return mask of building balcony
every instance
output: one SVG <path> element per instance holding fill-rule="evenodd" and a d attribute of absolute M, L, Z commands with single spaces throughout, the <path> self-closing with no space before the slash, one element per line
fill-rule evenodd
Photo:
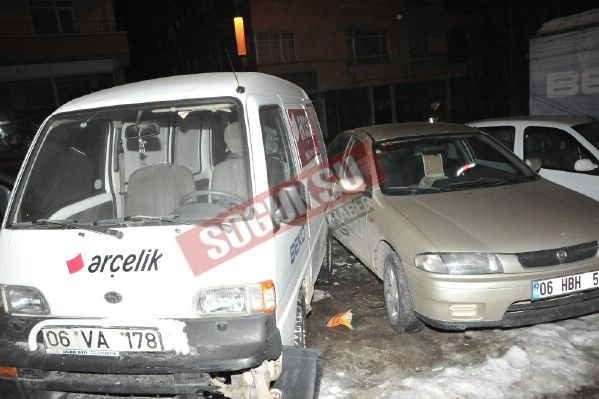
<path fill-rule="evenodd" d="M 129 49 L 127 39 L 127 32 L 117 31 L 114 21 L 94 20 L 86 20 L 84 21 L 73 21 L 61 26 L 54 25 L 42 26 L 30 22 L 18 21 L 0 21 L 0 65 L 13 65 L 47 63 L 102 59 L 121 59 L 128 63 L 129 55 Z"/>
<path fill-rule="evenodd" d="M 56 34 L 67 35 L 77 33 L 87 33 L 110 32 L 116 31 L 116 24 L 114 20 L 69 20 L 59 23 L 55 20 L 34 23 L 30 20 L 14 21 L 0 21 L 0 37 L 11 36 L 51 35 Z"/>

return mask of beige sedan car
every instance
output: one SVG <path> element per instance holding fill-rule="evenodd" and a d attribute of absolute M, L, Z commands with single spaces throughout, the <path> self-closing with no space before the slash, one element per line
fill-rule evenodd
<path fill-rule="evenodd" d="M 480 327 L 510 327 L 545 322 L 593 313 L 599 310 L 599 202 L 543 179 L 491 137 L 473 128 L 461 125 L 442 123 L 403 123 L 367 127 L 343 132 L 329 145 L 329 159 L 341 154 L 343 159 L 337 171 L 340 185 L 354 200 L 333 210 L 329 216 L 329 223 L 334 236 L 378 276 L 383 280 L 385 303 L 391 325 L 399 332 L 417 331 L 424 322 L 434 327 L 457 330 Z M 363 176 L 369 176 L 379 183 L 365 185 Z M 352 172 L 351 164 L 358 165 L 361 177 Z"/>

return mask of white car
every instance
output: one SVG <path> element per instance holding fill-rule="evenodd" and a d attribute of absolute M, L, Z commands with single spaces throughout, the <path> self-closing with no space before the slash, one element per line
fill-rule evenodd
<path fill-rule="evenodd" d="M 549 180 L 584 194 L 599 201 L 599 123 L 590 118 L 579 116 L 522 116 L 487 119 L 468 123 L 468 125 L 478 128 L 496 139 L 522 159 L 542 176 Z"/>
<path fill-rule="evenodd" d="M 277 77 L 254 73 L 217 73 L 172 77 L 120 86 L 75 99 L 54 112 L 41 127 L 18 176 L 0 232 L 0 397 L 18 397 L 25 392 L 40 390 L 134 396 L 217 394 L 238 398 L 270 398 L 282 396 L 270 384 L 280 376 L 285 348 L 304 346 L 305 319 L 320 266 L 330 267 L 330 245 L 326 218 L 297 177 L 327 161 L 316 113 L 304 90 Z M 290 209 L 288 203 L 302 204 L 312 212 L 309 218 L 296 208 Z"/>

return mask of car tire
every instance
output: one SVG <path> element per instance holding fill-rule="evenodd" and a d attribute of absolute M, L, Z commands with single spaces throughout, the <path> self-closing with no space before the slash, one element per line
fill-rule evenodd
<path fill-rule="evenodd" d="M 332 249 L 331 236 L 330 232 L 327 232 L 326 237 L 325 249 L 325 253 L 324 257 L 319 273 L 317 277 L 317 283 L 322 284 L 330 284 L 333 279 L 332 268 L 333 270 L 332 253 Z"/>
<path fill-rule="evenodd" d="M 300 293 L 297 300 L 294 331 L 294 346 L 299 347 L 306 347 L 306 323 L 307 315 L 304 297 L 303 293 Z"/>
<path fill-rule="evenodd" d="M 396 254 L 389 254 L 385 260 L 384 267 L 383 282 L 385 306 L 387 311 L 388 318 L 392 327 L 399 332 L 404 333 L 410 333 L 418 331 L 423 327 L 423 323 L 415 314 L 410 299 L 407 281 L 401 262 Z"/>

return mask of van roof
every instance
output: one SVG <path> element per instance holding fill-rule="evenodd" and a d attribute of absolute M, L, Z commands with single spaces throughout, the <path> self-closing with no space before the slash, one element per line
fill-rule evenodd
<path fill-rule="evenodd" d="M 441 134 L 466 133 L 477 132 L 479 131 L 471 127 L 459 124 L 438 122 L 434 123 L 424 122 L 407 122 L 405 123 L 385 124 L 356 128 L 347 132 L 359 133 L 360 132 L 368 134 L 374 141 L 383 141 L 397 138 L 408 137 L 423 136 Z"/>
<path fill-rule="evenodd" d="M 299 87 L 294 84 L 280 78 L 270 75 L 252 72 L 237 73 L 239 84 L 245 88 L 245 93 L 236 93 L 237 83 L 233 72 L 219 72 L 188 75 L 181 75 L 137 82 L 106 89 L 77 98 L 61 106 L 55 113 L 67 112 L 79 110 L 101 108 L 119 105 L 149 103 L 157 102 L 199 98 L 224 97 L 234 97 L 241 98 L 256 94 L 279 94 L 308 99 L 306 93 Z"/>

